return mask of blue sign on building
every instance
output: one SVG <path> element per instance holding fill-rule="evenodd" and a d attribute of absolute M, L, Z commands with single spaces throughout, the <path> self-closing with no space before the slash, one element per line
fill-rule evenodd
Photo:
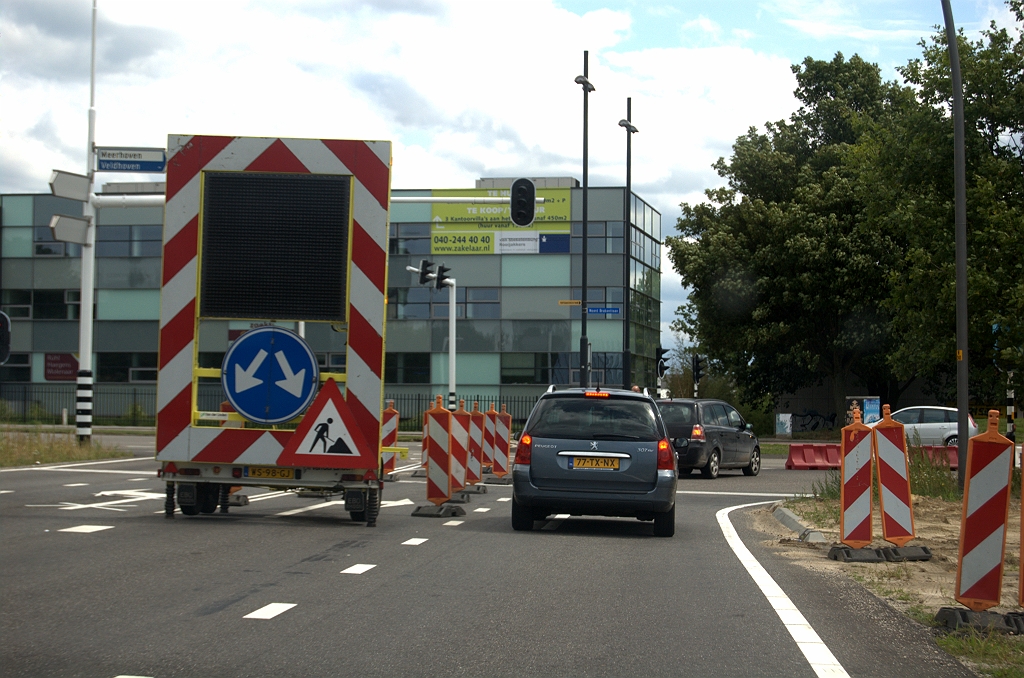
<path fill-rule="evenodd" d="M 620 314 L 620 308 L 602 307 L 588 307 L 587 311 L 589 315 L 599 315 L 610 314 L 615 315 Z"/>
<path fill-rule="evenodd" d="M 278 424 L 292 419 L 307 409 L 316 394 L 319 381 L 319 370 L 316 357 L 304 340 L 292 331 L 273 326 L 266 326 L 250 330 L 241 335 L 228 350 L 222 364 L 222 385 L 230 403 L 239 414 L 252 421 L 265 424 Z"/>

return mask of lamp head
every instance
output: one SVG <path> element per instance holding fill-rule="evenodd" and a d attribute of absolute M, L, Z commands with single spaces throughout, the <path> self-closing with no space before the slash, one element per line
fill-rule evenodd
<path fill-rule="evenodd" d="M 625 119 L 621 119 L 618 123 L 619 126 L 624 128 L 631 133 L 635 133 L 639 131 L 636 127 L 631 124 L 631 122 Z"/>
<path fill-rule="evenodd" d="M 596 89 L 585 76 L 580 75 L 575 78 L 574 82 L 583 86 L 584 90 L 587 92 L 592 92 Z"/>

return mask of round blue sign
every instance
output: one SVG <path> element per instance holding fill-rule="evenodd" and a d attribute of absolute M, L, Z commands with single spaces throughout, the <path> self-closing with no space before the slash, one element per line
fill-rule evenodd
<path fill-rule="evenodd" d="M 316 357 L 305 341 L 294 332 L 275 326 L 265 326 L 247 331 L 234 342 L 225 355 L 222 365 L 222 385 L 228 400 L 237 412 L 251 421 L 264 424 L 277 424 L 293 419 L 308 408 L 315 396 L 319 382 L 319 369 Z"/>

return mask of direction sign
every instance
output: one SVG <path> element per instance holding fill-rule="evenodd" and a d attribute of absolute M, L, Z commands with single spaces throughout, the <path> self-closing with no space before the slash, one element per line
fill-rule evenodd
<path fill-rule="evenodd" d="M 160 173 L 164 172 L 166 168 L 166 150 L 161 148 L 132 148 L 110 147 L 96 147 L 97 171 Z"/>
<path fill-rule="evenodd" d="M 620 308 L 589 307 L 587 308 L 588 315 L 609 314 L 616 315 L 620 313 Z"/>
<path fill-rule="evenodd" d="M 265 424 L 275 424 L 290 420 L 302 413 L 314 399 L 319 381 L 319 370 L 316 356 L 302 338 L 293 332 L 276 326 L 266 326 L 247 331 L 229 347 L 222 364 L 222 385 L 229 401 L 238 413 L 252 421 Z"/>
<path fill-rule="evenodd" d="M 557 305 L 564 306 L 578 306 L 582 304 L 581 300 L 567 299 L 569 300 L 559 300 Z"/>

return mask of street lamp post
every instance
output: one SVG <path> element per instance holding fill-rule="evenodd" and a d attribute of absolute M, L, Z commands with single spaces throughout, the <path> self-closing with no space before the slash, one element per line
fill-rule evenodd
<path fill-rule="evenodd" d="M 588 314 L 587 299 L 587 283 L 588 236 L 589 232 L 588 222 L 588 94 L 596 89 L 588 79 L 588 51 L 584 51 L 583 70 L 583 75 L 577 76 L 573 81 L 582 86 L 583 92 L 583 141 L 582 234 L 581 275 L 581 326 L 580 349 L 580 387 L 585 388 L 589 386 L 590 379 L 589 344 L 587 336 L 587 318 Z"/>
<path fill-rule="evenodd" d="M 627 115 L 625 119 L 620 120 L 618 125 L 626 129 L 626 185 L 624 205 L 624 250 L 627 263 L 630 255 L 631 220 L 631 136 L 639 130 L 631 122 L 631 98 L 627 97 Z M 623 388 L 627 389 L 631 388 L 630 304 L 630 266 L 626 265 L 624 269 L 624 278 L 623 351 Z"/>

